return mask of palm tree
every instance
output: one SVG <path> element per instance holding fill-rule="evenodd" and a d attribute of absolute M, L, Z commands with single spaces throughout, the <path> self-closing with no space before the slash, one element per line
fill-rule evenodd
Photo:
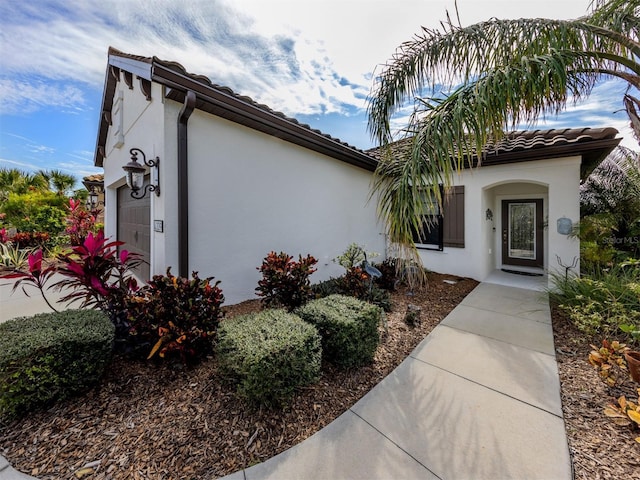
<path fill-rule="evenodd" d="M 59 195 L 64 195 L 74 187 L 76 182 L 76 178 L 73 175 L 67 174 L 59 170 L 50 170 L 48 171 L 41 171 L 37 173 L 45 178 L 50 189 Z"/>
<path fill-rule="evenodd" d="M 371 196 L 378 194 L 379 215 L 387 222 L 389 240 L 401 246 L 400 250 L 410 257 L 419 260 L 410 232 L 419 229 L 419 212 L 430 209 L 433 202 L 441 202 L 439 184 L 450 185 L 453 173 L 465 167 L 475 153 L 481 161 L 483 148 L 489 141 L 496 142 L 521 123 L 532 123 L 548 114 L 555 114 L 564 109 L 571 98 L 578 100 L 587 97 L 598 82 L 611 76 L 620 79 L 628 86 L 621 103 L 628 113 L 635 136 L 640 140 L 640 99 L 632 94 L 640 88 L 640 0 L 594 0 L 588 15 L 572 20 L 530 19 L 508 20 L 493 19 L 466 27 L 452 21 L 448 14 L 440 30 L 423 28 L 421 33 L 401 46 L 377 78 L 370 97 L 368 110 L 370 134 L 382 147 L 383 157 L 377 169 Z M 390 127 L 392 116 L 400 111 L 409 100 L 413 101 L 413 111 L 403 133 L 405 148 L 408 152 L 403 158 L 394 158 L 389 145 L 394 140 Z M 438 89 L 451 92 L 440 98 L 422 98 L 422 93 Z"/>
<path fill-rule="evenodd" d="M 607 215 L 611 220 L 618 237 L 635 237 L 640 230 L 640 153 L 624 147 L 619 146 L 597 167 L 580 187 L 581 210 L 583 215 Z"/>
<path fill-rule="evenodd" d="M 39 174 L 33 174 L 13 168 L 0 168 L 0 202 L 6 202 L 10 193 L 23 194 L 31 190 L 39 190 L 37 191 L 47 190 L 48 186 L 48 181 Z"/>

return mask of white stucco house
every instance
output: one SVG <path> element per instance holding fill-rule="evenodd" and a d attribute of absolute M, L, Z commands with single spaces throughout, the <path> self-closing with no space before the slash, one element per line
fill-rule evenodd
<path fill-rule="evenodd" d="M 193 270 L 220 280 L 228 304 L 252 298 L 260 275 L 256 269 L 269 251 L 284 251 L 295 256 L 310 254 L 319 260 L 313 282 L 342 274 L 342 269 L 331 261 L 353 241 L 385 254 L 385 226 L 378 221 L 375 198 L 369 201 L 371 178 L 377 164 L 376 151 L 364 152 L 245 97 L 202 76 L 190 74 L 178 63 L 123 53 L 112 48 L 109 52 L 94 162 L 104 168 L 105 207 L 105 234 L 126 242 L 126 248 L 141 254 L 149 263 L 139 274 L 144 279 L 172 268 L 172 272 L 187 277 Z M 421 238 L 420 250 L 425 266 L 433 270 L 482 280 L 495 269 L 504 268 L 543 270 L 556 267 L 556 255 L 566 262 L 579 255 L 579 243 L 565 234 L 566 223 L 579 220 L 579 181 L 618 144 L 615 128 L 556 130 L 515 133 L 493 149 L 478 168 L 460 174 L 434 230 Z M 124 166 L 131 162 L 133 152 L 139 164 L 157 162 L 146 167 L 145 188 L 133 193 L 126 184 Z"/>
<path fill-rule="evenodd" d="M 429 231 L 415 232 L 414 237 L 423 264 L 432 270 L 483 280 L 497 269 L 513 272 L 544 275 L 548 271 L 565 271 L 561 265 L 573 265 L 573 273 L 579 272 L 579 241 L 570 235 L 572 227 L 580 218 L 579 184 L 620 141 L 614 128 L 576 128 L 568 129 L 537 130 L 512 132 L 497 144 L 487 147 L 480 164 L 475 157 L 471 163 L 475 167 L 464 169 L 454 177 L 453 187 L 446 192 L 443 212 L 428 212 L 436 216 Z M 393 150 L 402 156 L 402 141 Z M 377 156 L 375 149 L 371 154 Z"/>

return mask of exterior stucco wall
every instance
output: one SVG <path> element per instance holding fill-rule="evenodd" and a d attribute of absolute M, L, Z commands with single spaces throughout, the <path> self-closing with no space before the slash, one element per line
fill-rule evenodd
<path fill-rule="evenodd" d="M 574 256 L 579 257 L 579 241 L 557 233 L 556 223 L 559 218 L 566 217 L 575 222 L 579 220 L 579 179 L 580 157 L 568 157 L 495 166 L 481 167 L 471 171 L 464 171 L 454 179 L 454 184 L 465 186 L 465 248 L 444 247 L 443 252 L 420 250 L 421 259 L 426 267 L 434 271 L 470 277 L 481 281 L 494 270 L 501 267 L 501 200 L 509 199 L 542 198 L 546 227 L 544 233 L 545 254 L 544 261 L 545 270 L 557 270 L 556 254 L 565 262 L 571 263 Z M 487 208 L 493 211 L 493 221 L 486 220 Z"/>
<path fill-rule="evenodd" d="M 152 82 L 152 98 L 149 102 L 142 91 L 138 80 L 134 78 L 132 90 L 121 80 L 117 83 L 111 124 L 109 128 L 105 149 L 105 158 L 103 163 L 105 180 L 105 236 L 115 240 L 117 236 L 117 189 L 125 184 L 125 174 L 122 167 L 130 161 L 130 148 L 139 148 L 146 154 L 147 160 L 160 156 L 160 178 L 161 192 L 168 179 L 162 174 L 165 167 L 164 146 L 162 87 Z M 163 216 L 163 199 L 152 194 L 151 199 L 151 219 Z M 151 249 L 152 269 L 154 257 L 162 255 L 163 245 L 151 241 Z M 142 163 L 140 156 L 137 160 Z"/>
<path fill-rule="evenodd" d="M 318 271 L 310 277 L 313 283 L 342 274 L 344 269 L 331 261 L 352 242 L 365 244 L 368 250 L 384 253 L 385 245 L 381 227 L 377 222 L 375 201 L 367 202 L 372 173 L 200 111 L 195 110 L 188 123 L 189 189 L 189 269 L 199 271 L 201 277 L 214 275 L 220 281 L 228 304 L 255 297 L 255 291 L 260 275 L 256 268 L 270 251 L 284 251 L 294 256 L 312 254 L 318 261 Z M 176 106 L 167 101 L 167 112 L 176 110 Z"/>

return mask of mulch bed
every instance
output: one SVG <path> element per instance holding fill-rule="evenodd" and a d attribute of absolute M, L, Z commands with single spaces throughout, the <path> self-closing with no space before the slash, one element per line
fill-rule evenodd
<path fill-rule="evenodd" d="M 250 409 L 236 397 L 233 390 L 219 381 L 214 358 L 194 368 L 178 370 L 156 365 L 115 359 L 101 384 L 82 397 L 66 401 L 0 429 L 0 452 L 19 470 L 42 479 L 169 479 L 212 478 L 225 475 L 267 459 L 295 445 L 325 426 L 351 406 L 396 367 L 416 346 L 478 283 L 463 278 L 453 285 L 442 282 L 456 277 L 432 274 L 427 290 L 409 297 L 403 288 L 392 295 L 394 311 L 387 315 L 387 326 L 373 364 L 356 370 L 341 371 L 324 364 L 322 380 L 298 394 L 285 409 L 276 411 Z M 640 445 L 633 440 L 640 432 L 615 425 L 602 414 L 603 408 L 623 392 L 632 398 L 638 385 L 630 383 L 611 392 L 599 379 L 587 360 L 591 343 L 601 342 L 577 331 L 556 308 L 552 308 L 555 343 L 562 390 L 563 412 L 576 479 L 640 479 Z M 402 320 L 410 302 L 422 307 L 422 323 L 414 328 L 407 327 Z M 258 300 L 226 307 L 228 317 L 260 309 Z"/>
<path fill-rule="evenodd" d="M 16 469 L 43 479 L 87 478 L 92 479 L 169 479 L 212 478 L 225 475 L 265 460 L 297 444 L 329 423 L 349 408 L 404 360 L 423 338 L 477 285 L 476 281 L 431 273 L 427 289 L 411 297 L 403 288 L 392 294 L 393 312 L 387 314 L 387 328 L 381 328 L 382 341 L 372 365 L 344 372 L 324 364 L 321 381 L 301 391 L 283 410 L 251 409 L 236 397 L 232 388 L 219 381 L 215 359 L 210 359 L 195 368 L 178 369 L 116 358 L 100 385 L 81 397 L 63 402 L 0 429 L 0 451 Z M 421 324 L 411 329 L 402 321 L 409 303 L 422 307 Z M 261 305 L 255 300 L 227 307 L 227 317 L 258 310 Z M 455 284 L 443 282 L 450 279 L 457 280 Z"/>
<path fill-rule="evenodd" d="M 640 479 L 640 444 L 633 439 L 640 435 L 640 430 L 629 427 L 617 426 L 602 413 L 607 404 L 615 404 L 618 397 L 623 394 L 628 398 L 636 401 L 638 395 L 636 390 L 640 385 L 631 381 L 614 390 L 610 389 L 599 379 L 596 370 L 587 362 L 591 344 L 601 345 L 602 337 L 591 338 L 576 329 L 558 308 L 552 307 L 552 313 L 555 345 L 562 390 L 561 392 L 565 424 L 576 480 L 615 479 Z"/>

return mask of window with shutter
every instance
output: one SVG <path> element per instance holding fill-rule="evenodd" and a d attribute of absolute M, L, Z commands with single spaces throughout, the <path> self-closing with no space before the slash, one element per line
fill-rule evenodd
<path fill-rule="evenodd" d="M 443 245 L 449 247 L 464 248 L 465 244 L 465 223 L 464 200 L 464 186 L 455 186 L 449 189 L 445 198 L 443 225 Z"/>
<path fill-rule="evenodd" d="M 433 250 L 443 250 L 443 246 L 458 248 L 463 248 L 465 245 L 464 232 L 464 186 L 455 186 L 450 188 L 445 192 L 442 213 L 438 210 L 431 212 L 426 212 L 422 217 L 423 221 L 420 231 L 413 231 L 413 239 L 418 249 Z"/>

